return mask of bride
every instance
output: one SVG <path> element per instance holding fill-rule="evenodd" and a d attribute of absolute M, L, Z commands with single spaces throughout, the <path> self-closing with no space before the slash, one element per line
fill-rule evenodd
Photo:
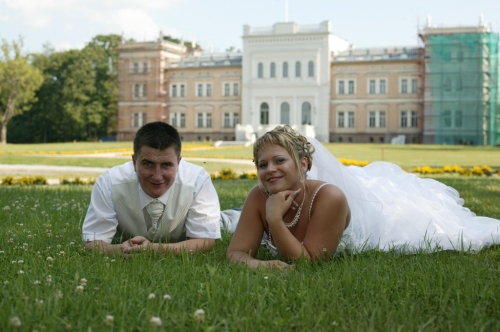
<path fill-rule="evenodd" d="M 261 266 L 285 268 L 290 266 L 281 260 L 262 261 L 255 258 L 262 241 L 272 253 L 288 261 L 301 258 L 309 260 L 324 260 L 332 257 L 337 250 L 348 249 L 354 251 L 374 249 L 413 252 L 418 250 L 426 252 L 449 249 L 456 250 L 477 250 L 489 244 L 500 243 L 500 220 L 486 217 L 479 217 L 463 206 L 463 201 L 456 190 L 432 179 L 423 179 L 405 172 L 392 163 L 375 162 L 361 168 L 355 166 L 345 167 L 324 147 L 315 139 L 303 137 L 287 125 L 279 126 L 257 139 L 254 145 L 253 155 L 258 174 L 258 185 L 250 191 L 243 206 L 238 224 L 226 254 L 231 263 L 245 263 L 252 268 Z"/>

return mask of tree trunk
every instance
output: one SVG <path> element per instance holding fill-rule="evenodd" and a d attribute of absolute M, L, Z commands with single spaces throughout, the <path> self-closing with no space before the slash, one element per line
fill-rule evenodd
<path fill-rule="evenodd" d="M 7 123 L 3 122 L 5 123 L 2 123 L 0 131 L 1 133 L 1 144 L 4 145 L 7 143 L 6 137 L 7 133 Z"/>

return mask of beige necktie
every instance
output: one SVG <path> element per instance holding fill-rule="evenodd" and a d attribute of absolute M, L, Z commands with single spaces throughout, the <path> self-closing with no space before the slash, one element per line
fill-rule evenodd
<path fill-rule="evenodd" d="M 163 213 L 164 209 L 164 204 L 157 199 L 155 199 L 149 203 L 146 208 L 150 216 L 152 224 L 150 231 L 153 234 L 155 234 L 158 228 L 158 222 Z"/>

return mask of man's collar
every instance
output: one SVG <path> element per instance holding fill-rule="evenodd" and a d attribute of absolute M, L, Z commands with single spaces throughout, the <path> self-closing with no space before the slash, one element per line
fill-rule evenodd
<path fill-rule="evenodd" d="M 155 198 L 153 198 L 146 194 L 140 185 L 138 181 L 139 197 L 141 209 L 143 209 Z M 171 192 L 172 186 L 166 191 L 166 192 L 159 197 L 157 199 L 163 203 L 165 206 L 167 202 L 170 192 Z"/>

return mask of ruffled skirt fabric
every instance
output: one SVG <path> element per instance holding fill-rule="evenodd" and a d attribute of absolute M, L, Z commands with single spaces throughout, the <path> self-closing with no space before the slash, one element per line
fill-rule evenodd
<path fill-rule="evenodd" d="M 346 195 L 351 211 L 351 222 L 342 239 L 340 249 L 346 247 L 357 251 L 371 249 L 413 251 L 419 250 L 429 252 L 440 250 L 478 250 L 489 244 L 500 244 L 500 220 L 477 216 L 463 205 L 464 201 L 455 189 L 432 179 L 424 179 L 404 171 L 396 165 L 385 162 L 374 162 L 364 167 L 344 166 L 324 147 L 317 140 L 309 138 L 316 150 L 313 156 L 313 167 L 309 173 L 308 178 L 321 180 L 338 186 Z"/>

